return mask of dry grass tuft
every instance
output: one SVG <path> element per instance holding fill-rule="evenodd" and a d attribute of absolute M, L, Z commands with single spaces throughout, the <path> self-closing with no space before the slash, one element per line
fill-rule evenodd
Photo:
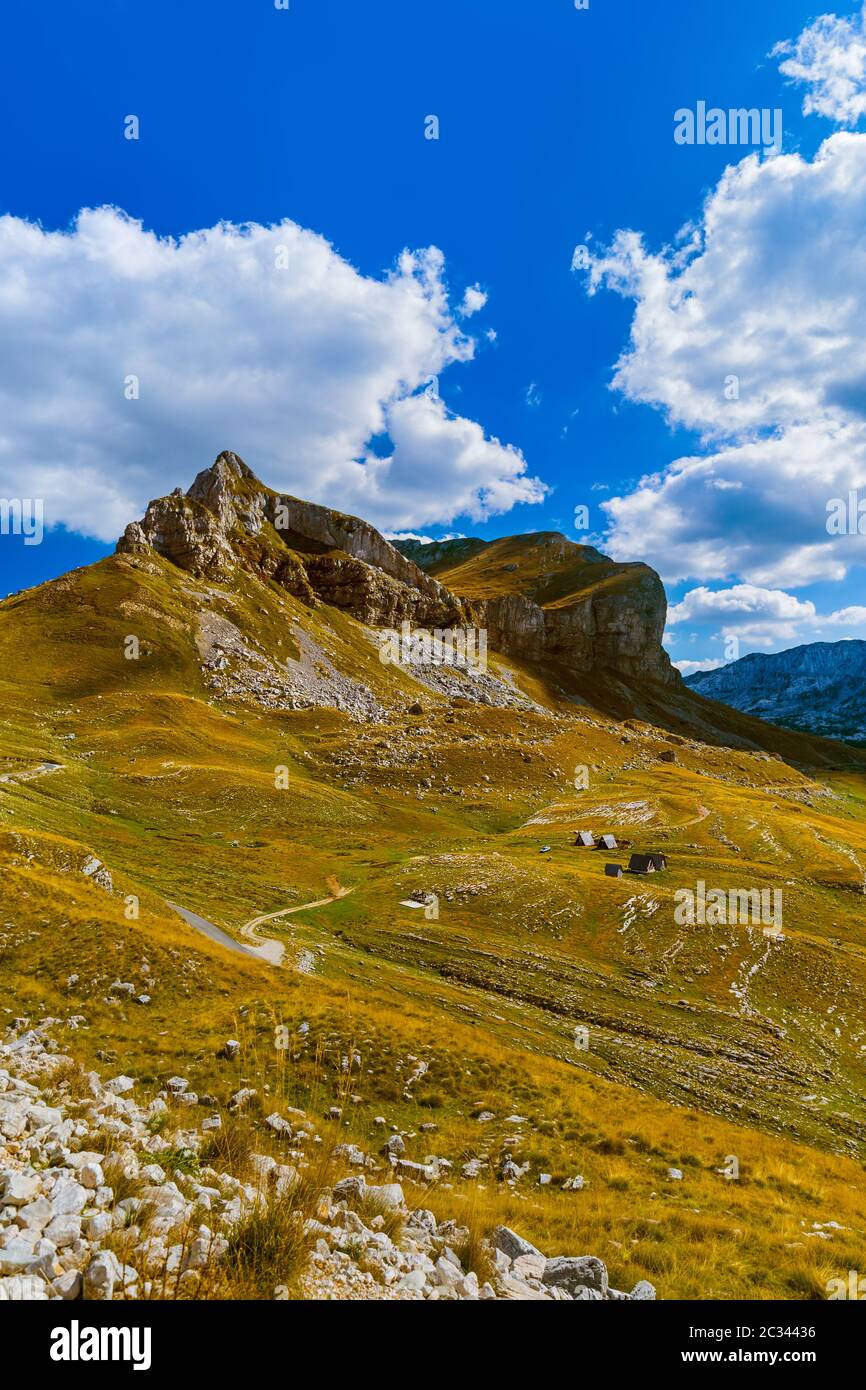
<path fill-rule="evenodd" d="M 263 1200 L 230 1232 L 228 1249 L 222 1263 L 223 1278 L 232 1291 L 233 1298 L 286 1298 L 298 1296 L 298 1283 L 314 1241 L 305 1230 L 305 1204 L 298 1193 L 289 1193 Z"/>

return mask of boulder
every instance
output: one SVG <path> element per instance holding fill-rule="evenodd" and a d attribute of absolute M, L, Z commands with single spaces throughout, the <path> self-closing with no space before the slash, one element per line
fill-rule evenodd
<path fill-rule="evenodd" d="M 0 1301 L 47 1301 L 49 1296 L 46 1285 L 42 1278 L 32 1275 L 14 1275 L 0 1278 Z"/>
<path fill-rule="evenodd" d="M 0 1248 L 0 1275 L 53 1274 L 53 1259 L 51 1254 L 52 1246 L 46 1242 L 44 1249 L 33 1245 L 23 1239 L 17 1240 L 13 1238 L 9 1243 Z"/>
<path fill-rule="evenodd" d="M 137 1274 L 134 1269 L 121 1263 L 112 1251 L 100 1251 L 90 1262 L 84 1274 L 83 1285 L 85 1298 L 101 1301 L 110 1301 L 118 1287 L 128 1296 L 135 1297 Z"/>
<path fill-rule="evenodd" d="M 51 1291 L 54 1296 L 67 1301 L 76 1300 L 81 1297 L 83 1282 L 81 1273 L 74 1269 L 65 1272 L 56 1278 L 51 1285 Z"/>
<path fill-rule="evenodd" d="M 391 1209 L 399 1208 L 405 1205 L 403 1190 L 399 1182 L 375 1186 L 366 1186 L 366 1198 L 370 1201 L 383 1207 Z"/>
<path fill-rule="evenodd" d="M 61 1177 L 55 1183 L 49 1194 L 49 1198 L 54 1216 L 71 1215 L 79 1215 L 86 1205 L 88 1198 L 87 1190 L 78 1182 L 70 1177 Z"/>
<path fill-rule="evenodd" d="M 343 1179 L 336 1183 L 333 1189 L 334 1200 L 356 1200 L 363 1201 L 367 1190 L 366 1180 L 363 1175 L 353 1175 Z"/>
<path fill-rule="evenodd" d="M 560 1256 L 547 1260 L 542 1278 L 546 1285 L 563 1287 L 572 1293 L 579 1288 L 588 1288 L 596 1291 L 602 1298 L 608 1291 L 608 1272 L 603 1262 L 595 1256 Z"/>
<path fill-rule="evenodd" d="M 33 1201 L 18 1208 L 15 1218 L 16 1224 L 23 1230 L 41 1232 L 52 1218 L 53 1214 L 51 1203 L 43 1196 L 39 1196 Z"/>
<path fill-rule="evenodd" d="M 517 1257 L 513 1262 L 511 1271 L 515 1277 L 523 1280 L 534 1279 L 539 1280 L 543 1277 L 547 1261 L 544 1256 L 537 1254 L 525 1254 Z"/>
<path fill-rule="evenodd" d="M 0 1174 L 0 1201 L 1 1205 L 23 1206 L 31 1202 L 39 1196 L 41 1188 L 40 1178 L 37 1174 L 20 1172 L 7 1171 Z"/>
<path fill-rule="evenodd" d="M 512 1261 L 521 1256 L 530 1255 L 544 1259 L 539 1250 L 511 1229 L 505 1226 L 497 1226 L 492 1233 L 490 1239 L 494 1249 L 499 1250 Z"/>
<path fill-rule="evenodd" d="M 135 1084 L 134 1079 L 128 1076 L 121 1075 L 111 1079 L 105 1083 L 105 1089 L 116 1095 L 124 1095 L 133 1089 Z"/>

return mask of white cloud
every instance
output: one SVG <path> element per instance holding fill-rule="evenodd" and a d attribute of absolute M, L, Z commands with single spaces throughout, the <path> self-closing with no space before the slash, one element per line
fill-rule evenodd
<path fill-rule="evenodd" d="M 765 159 L 755 154 L 728 168 L 706 202 L 702 226 L 694 231 L 686 255 L 679 251 L 649 252 L 639 234 L 620 231 L 607 251 L 592 261 L 590 291 L 603 284 L 636 301 L 630 346 L 618 362 L 613 384 L 630 398 L 663 407 L 672 422 L 697 430 L 703 437 L 724 439 L 770 426 L 792 426 L 825 411 L 831 417 L 843 406 L 844 384 L 864 386 L 866 343 L 862 330 L 866 290 L 866 136 L 838 132 L 824 143 L 811 163 L 795 154 Z M 861 400 L 857 419 L 866 414 L 866 400 Z"/>
<path fill-rule="evenodd" d="M 265 482 L 304 497 L 359 512 L 380 525 L 404 527 L 446 522 L 463 511 L 477 519 L 543 498 L 545 486 L 529 476 L 520 451 L 485 436 L 480 424 L 449 414 L 442 403 L 416 392 L 450 365 L 472 360 L 475 344 L 458 326 L 444 287 L 444 260 L 437 248 L 402 254 L 392 271 L 380 279 L 362 276 L 322 238 L 288 221 L 274 227 L 221 225 L 176 239 L 159 238 L 116 209 L 83 210 L 70 232 L 51 232 L 12 216 L 0 217 L 0 494 L 43 497 L 47 521 L 112 540 L 151 497 L 186 483 L 224 447 L 240 453 Z M 369 441 L 389 434 L 395 448 L 387 460 L 371 455 Z M 139 380 L 139 400 L 125 399 L 124 380 L 133 374 Z"/>
<path fill-rule="evenodd" d="M 448 533 L 440 537 L 432 537 L 428 535 L 411 532 L 394 532 L 386 531 L 382 533 L 389 542 L 411 540 L 420 542 L 424 544 L 441 544 L 448 541 L 465 538 L 465 533 L 458 532 Z"/>
<path fill-rule="evenodd" d="M 488 294 L 477 284 L 466 288 L 459 312 L 462 317 L 469 317 L 484 308 L 488 301 Z"/>
<path fill-rule="evenodd" d="M 847 19 L 826 13 L 804 29 L 797 39 L 777 44 L 770 55 L 784 58 L 779 70 L 795 83 L 808 87 L 803 103 L 803 114 L 818 114 L 843 125 L 854 126 L 866 112 L 866 4 L 860 14 Z"/>
<path fill-rule="evenodd" d="M 541 403 L 541 396 L 535 382 L 531 382 L 527 387 L 525 393 L 525 398 L 526 404 L 532 408 L 537 408 Z"/>
<path fill-rule="evenodd" d="M 716 636 L 722 638 L 736 637 L 744 645 L 770 648 L 795 641 L 815 640 L 826 628 L 843 627 L 860 628 L 866 636 L 866 607 L 854 605 L 826 614 L 820 614 L 812 601 L 799 599 L 783 590 L 765 588 L 749 584 L 739 584 L 714 591 L 702 585 L 687 592 L 679 602 L 670 606 L 667 617 L 670 626 L 687 623 L 720 625 Z"/>
<path fill-rule="evenodd" d="M 670 423 L 697 431 L 705 452 L 677 460 L 664 471 L 641 479 L 633 493 L 602 504 L 612 527 L 606 544 L 615 558 L 649 560 L 669 580 L 726 580 L 735 575 L 759 586 L 798 586 L 820 579 L 842 579 L 850 565 L 866 562 L 866 537 L 827 535 L 827 502 L 866 483 L 866 136 L 841 131 L 827 139 L 812 162 L 793 154 L 764 159 L 755 153 L 727 170 L 707 200 L 701 224 L 688 228 L 678 248 L 652 253 L 637 232 L 623 231 L 594 259 L 588 276 L 591 294 L 606 286 L 636 301 L 629 345 L 617 363 L 613 384 L 630 399 L 663 409 Z"/>
<path fill-rule="evenodd" d="M 689 591 L 680 602 L 669 607 L 667 621 L 671 624 L 717 619 L 753 620 L 756 616 L 778 620 L 799 620 L 814 617 L 816 610 L 812 601 L 802 601 L 781 590 L 772 590 L 748 584 L 739 584 L 723 590 L 712 591 L 703 586 Z"/>
<path fill-rule="evenodd" d="M 824 621 L 828 624 L 834 626 L 866 626 L 866 607 L 855 605 L 837 611 L 829 615 Z"/>
<path fill-rule="evenodd" d="M 546 490 L 543 485 L 525 475 L 525 460 L 519 451 L 486 436 L 481 426 L 471 420 L 451 415 L 440 399 L 423 392 L 394 401 L 388 412 L 388 429 L 395 452 L 385 460 L 368 456 L 362 463 L 348 466 L 345 474 L 362 515 L 368 519 L 386 516 L 392 522 L 410 513 L 414 524 L 431 524 L 442 520 L 442 493 L 447 490 L 449 516 L 466 515 L 476 522 L 508 510 L 518 501 L 540 502 Z"/>

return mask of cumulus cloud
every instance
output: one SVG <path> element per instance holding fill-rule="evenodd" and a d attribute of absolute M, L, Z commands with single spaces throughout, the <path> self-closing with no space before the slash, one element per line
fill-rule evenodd
<path fill-rule="evenodd" d="M 382 278 L 363 277 L 321 237 L 289 221 L 273 226 L 223 224 L 174 239 L 158 237 L 114 208 L 83 210 L 69 232 L 50 231 L 13 216 L 0 219 L 0 493 L 44 498 L 46 520 L 111 541 L 150 498 L 188 480 L 223 448 L 236 449 L 268 484 L 359 513 L 382 525 L 405 527 L 447 522 L 463 512 L 477 520 L 544 497 L 546 486 L 531 477 L 520 451 L 487 436 L 479 424 L 452 414 L 422 388 L 450 365 L 471 361 L 476 344 L 459 327 L 444 286 L 444 257 L 436 248 L 404 253 Z M 473 290 L 466 306 L 481 307 Z"/>
<path fill-rule="evenodd" d="M 653 252 L 637 232 L 623 230 L 590 263 L 589 293 L 608 287 L 635 302 L 630 342 L 617 363 L 612 385 L 632 400 L 661 408 L 670 423 L 696 431 L 704 451 L 641 479 L 633 492 L 602 504 L 611 526 L 607 544 L 615 558 L 649 560 L 669 581 L 742 579 L 763 586 L 798 586 L 820 579 L 841 580 L 851 565 L 866 561 L 866 536 L 827 534 L 827 502 L 866 484 L 866 136 L 841 131 L 827 139 L 811 162 L 793 154 L 764 159 L 755 153 L 727 170 L 707 200 L 700 223 L 690 227 L 675 247 Z"/>
<path fill-rule="evenodd" d="M 670 626 L 687 623 L 719 625 L 718 637 L 726 638 L 734 636 L 752 646 L 771 647 L 797 640 L 813 640 L 828 627 L 862 628 L 866 635 L 866 607 L 854 605 L 822 615 L 811 600 L 801 600 L 783 590 L 766 588 L 750 584 L 738 584 L 724 589 L 712 590 L 703 585 L 687 592 L 680 601 L 669 608 L 667 618 Z"/>
<path fill-rule="evenodd" d="M 488 301 L 488 294 L 481 289 L 480 285 L 476 284 L 466 288 L 459 312 L 462 317 L 469 317 L 484 308 Z"/>
<path fill-rule="evenodd" d="M 813 617 L 816 610 L 812 601 L 802 601 L 781 590 L 772 590 L 748 584 L 739 584 L 727 589 L 712 591 L 703 586 L 689 591 L 679 603 L 671 606 L 668 611 L 668 622 L 672 624 L 731 616 L 752 619 L 755 615 L 786 620 Z"/>
<path fill-rule="evenodd" d="M 368 518 L 386 517 L 392 525 L 410 512 L 414 524 L 430 524 L 442 520 L 442 489 L 447 487 L 449 516 L 466 515 L 476 522 L 508 510 L 517 501 L 540 502 L 545 490 L 541 484 L 525 475 L 525 460 L 518 450 L 487 437 L 479 423 L 452 415 L 437 396 L 424 392 L 393 401 L 388 413 L 388 432 L 395 448 L 385 460 L 369 456 L 346 471 L 362 514 Z M 490 466 L 493 456 L 496 461 L 495 469 Z"/>
<path fill-rule="evenodd" d="M 860 13 L 847 19 L 828 14 L 820 16 L 796 38 L 776 45 L 770 56 L 783 58 L 779 70 L 793 82 L 808 87 L 803 102 L 803 114 L 818 114 L 845 126 L 854 126 L 866 112 L 866 4 Z"/>
<path fill-rule="evenodd" d="M 866 607 L 858 605 L 852 605 L 830 614 L 825 620 L 830 626 L 862 626 L 866 629 Z"/>
<path fill-rule="evenodd" d="M 464 533 L 448 533 L 438 538 L 414 532 L 398 532 L 384 531 L 384 537 L 391 542 L 411 540 L 426 544 L 440 544 L 452 540 L 465 538 Z"/>

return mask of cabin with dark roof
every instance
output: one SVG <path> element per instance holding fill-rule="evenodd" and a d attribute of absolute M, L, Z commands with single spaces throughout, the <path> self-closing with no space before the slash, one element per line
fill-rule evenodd
<path fill-rule="evenodd" d="M 623 875 L 623 870 L 621 864 L 610 863 L 605 864 L 605 875 L 610 877 L 621 878 Z"/>
<path fill-rule="evenodd" d="M 665 855 L 660 853 L 650 853 L 648 854 L 632 854 L 628 866 L 630 872 L 639 873 L 647 873 L 661 871 L 667 868 L 667 863 Z"/>
<path fill-rule="evenodd" d="M 595 842 L 592 833 L 587 831 L 577 831 L 574 845 L 582 847 L 593 847 Z"/>

